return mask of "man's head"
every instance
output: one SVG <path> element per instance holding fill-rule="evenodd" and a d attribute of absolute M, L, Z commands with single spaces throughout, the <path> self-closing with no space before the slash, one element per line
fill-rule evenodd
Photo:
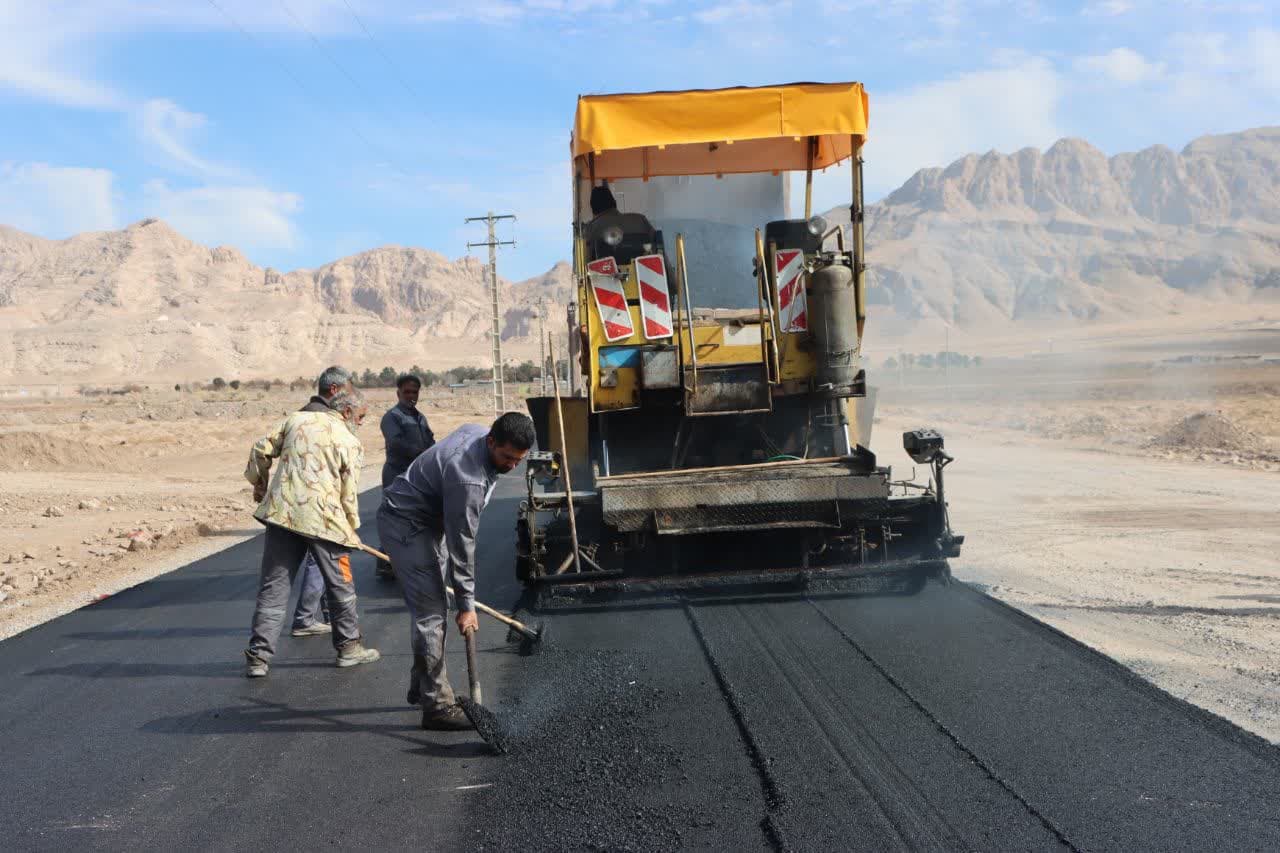
<path fill-rule="evenodd" d="M 344 390 L 352 387 L 352 378 L 350 372 L 338 365 L 334 365 L 325 369 L 317 380 L 317 389 L 318 395 L 331 402 L 335 395 Z"/>
<path fill-rule="evenodd" d="M 618 210 L 616 200 L 606 182 L 592 188 L 590 196 L 590 206 L 594 217 L 605 213 Z"/>
<path fill-rule="evenodd" d="M 487 443 L 492 463 L 499 473 L 508 473 L 520 464 L 536 440 L 534 425 L 530 416 L 517 412 L 506 412 L 494 421 L 487 438 Z"/>
<path fill-rule="evenodd" d="M 411 408 L 416 407 L 421 389 L 421 380 L 416 375 L 409 373 L 400 375 L 396 380 L 397 396 L 399 402 Z"/>
<path fill-rule="evenodd" d="M 329 402 L 330 407 L 341 415 L 353 431 L 362 423 L 368 412 L 368 406 L 362 395 L 351 387 L 338 392 Z"/>

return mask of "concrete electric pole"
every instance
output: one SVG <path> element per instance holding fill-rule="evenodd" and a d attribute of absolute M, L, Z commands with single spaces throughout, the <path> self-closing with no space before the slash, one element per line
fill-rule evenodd
<path fill-rule="evenodd" d="M 579 396 L 581 387 L 580 367 L 581 351 L 581 338 L 579 333 L 576 301 L 571 300 L 566 307 L 566 319 L 568 328 L 567 363 L 564 377 L 568 384 L 568 393 L 572 396 Z M 556 381 L 560 381 L 558 372 Z"/>
<path fill-rule="evenodd" d="M 540 345 L 540 366 L 541 392 L 542 396 L 547 396 L 549 372 L 548 368 L 547 343 L 545 328 L 545 319 L 547 304 L 545 298 L 539 301 L 538 310 L 538 329 Z M 549 373 L 554 374 L 554 365 Z"/>
<path fill-rule="evenodd" d="M 499 299 L 498 277 L 496 271 L 496 251 L 498 246 L 515 246 L 515 241 L 500 241 L 496 239 L 495 224 L 498 220 L 507 219 L 515 220 L 515 216 L 510 214 L 496 215 L 491 210 L 486 216 L 466 218 L 463 222 L 467 224 L 478 221 L 487 222 L 487 241 L 481 242 L 467 243 L 468 249 L 487 245 L 489 252 L 489 261 L 488 265 L 492 305 L 492 352 L 493 366 L 492 370 L 495 413 L 502 414 L 505 410 L 505 393 L 501 344 L 501 317 Z"/>

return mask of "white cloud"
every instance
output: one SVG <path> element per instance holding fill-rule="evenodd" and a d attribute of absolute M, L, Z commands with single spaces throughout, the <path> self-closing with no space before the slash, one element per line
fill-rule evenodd
<path fill-rule="evenodd" d="M 483 23 L 509 23 L 523 18 L 528 10 L 523 4 L 498 0 L 487 2 L 460 3 L 440 3 L 433 9 L 414 15 L 412 20 L 423 23 L 437 23 L 459 21 L 465 21 Z"/>
<path fill-rule="evenodd" d="M 1170 39 L 1168 52 L 1173 69 L 1158 101 L 1150 106 L 1170 115 L 1194 115 L 1198 119 L 1194 134 L 1233 131 L 1260 125 L 1274 125 L 1280 112 L 1280 29 L 1255 29 L 1246 34 L 1230 35 L 1212 32 L 1177 35 Z"/>
<path fill-rule="evenodd" d="M 1249 33 L 1246 44 L 1253 77 L 1255 84 L 1272 93 L 1273 98 L 1280 93 L 1280 30 L 1258 29 Z"/>
<path fill-rule="evenodd" d="M 1114 83 L 1129 85 L 1146 82 L 1158 79 L 1164 75 L 1166 67 L 1164 63 L 1149 61 L 1139 53 L 1129 48 L 1122 47 L 1113 49 L 1105 54 L 1081 57 L 1075 60 L 1074 65 L 1075 69 L 1082 73 L 1099 75 Z"/>
<path fill-rule="evenodd" d="M 693 13 L 692 17 L 701 23 L 712 25 L 726 23 L 740 24 L 749 21 L 761 21 L 775 18 L 779 13 L 788 11 L 790 3 L 774 3 L 767 0 L 733 0 L 733 2 L 719 3 Z"/>
<path fill-rule="evenodd" d="M 55 2 L 51 0 L 0 0 L 0 89 L 9 89 L 25 96 L 70 107 L 105 110 L 131 110 L 135 100 L 95 74 L 94 55 L 111 36 L 144 31 L 223 31 L 243 28 L 252 33 L 286 33 L 302 37 L 298 22 L 314 33 L 327 34 L 359 32 L 346 4 L 335 0 L 286 0 L 288 11 L 279 3 L 264 3 L 259 0 L 218 0 L 217 7 L 207 2 L 162 3 L 133 0 L 93 0 L 89 2 Z M 351 4 L 366 15 L 372 15 L 363 5 L 351 0 Z M 503 0 L 481 0 L 481 5 L 503 5 Z"/>
<path fill-rule="evenodd" d="M 164 165 L 185 173 L 207 178 L 237 178 L 242 177 L 237 170 L 211 161 L 196 154 L 190 145 L 189 136 L 206 126 L 207 120 L 203 114 L 186 111 L 168 99 L 159 98 L 146 101 L 137 111 L 137 128 L 140 138 L 164 159 Z"/>
<path fill-rule="evenodd" d="M 84 15 L 80 10 L 51 8 L 53 4 L 30 2 L 6 2 L 0 0 L 0 86 L 25 96 L 67 106 L 95 109 L 118 109 L 128 100 L 111 86 L 94 80 L 80 67 L 85 52 L 75 49 L 84 36 Z"/>
<path fill-rule="evenodd" d="M 1225 34 L 1211 32 L 1178 33 L 1169 40 L 1169 50 L 1187 67 L 1193 66 L 1204 71 L 1220 71 L 1229 67 L 1233 62 L 1228 46 L 1228 40 Z"/>
<path fill-rule="evenodd" d="M 1101 17 L 1113 17 L 1123 15 L 1133 10 L 1133 4 L 1127 0 L 1100 0 L 1100 2 L 1086 3 L 1083 12 L 1086 16 Z"/>
<path fill-rule="evenodd" d="M 1055 117 L 1062 92 L 1061 77 L 1045 59 L 1028 58 L 1019 65 L 969 72 L 899 92 L 882 95 L 872 100 L 868 144 L 865 151 L 868 200 L 897 187 L 920 168 L 945 165 L 964 154 L 994 149 L 1009 151 L 1028 146 L 1047 146 L 1063 134 Z M 836 200 L 847 199 L 848 173 L 838 178 Z"/>
<path fill-rule="evenodd" d="M 183 233 L 205 244 L 231 244 L 243 249 L 296 249 L 299 243 L 296 227 L 291 217 L 301 209 L 301 199 L 297 194 L 252 186 L 206 186 L 178 189 L 169 187 L 163 180 L 151 180 L 144 185 L 142 202 L 147 215 L 161 218 Z"/>
<path fill-rule="evenodd" d="M 57 166 L 41 163 L 0 163 L 0 222 L 33 233 L 52 238 L 64 238 L 82 231 L 111 229 L 118 222 L 112 172 L 103 169 Z"/>
<path fill-rule="evenodd" d="M 410 15 L 411 20 L 422 23 L 443 23 L 460 21 L 474 23 L 510 23 L 524 19 L 581 17 L 592 13 L 617 11 L 629 17 L 639 14 L 643 18 L 646 10 L 635 8 L 635 4 L 621 4 L 616 0 L 437 0 L 429 10 Z M 651 2 L 641 5 L 657 5 Z"/>

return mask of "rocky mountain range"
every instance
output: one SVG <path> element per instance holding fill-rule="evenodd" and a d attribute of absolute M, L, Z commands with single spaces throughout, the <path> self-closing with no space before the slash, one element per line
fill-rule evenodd
<path fill-rule="evenodd" d="M 192 242 L 161 221 L 152 218 L 119 231 L 88 233 L 54 242 L 0 226 L 0 374 L 25 383 L 46 379 L 207 379 L 215 375 L 246 378 L 309 375 L 317 364 L 339 361 L 357 368 L 407 365 L 449 366 L 484 362 L 489 353 L 490 302 L 484 264 L 472 257 L 453 260 L 424 249 L 384 246 L 315 268 L 284 273 L 252 264 L 234 247 L 208 248 Z M 512 356 L 536 358 L 536 310 L 540 304 L 563 305 L 569 297 L 569 265 L 560 263 L 543 275 L 520 284 L 500 280 L 501 301 L 507 307 L 501 332 Z"/>
<path fill-rule="evenodd" d="M 1053 325 L 1074 321 L 1123 321 L 1225 302 L 1280 301 L 1280 126 L 1194 140 L 1178 154 L 1163 145 L 1109 157 L 1083 140 L 1063 138 L 1043 153 L 1031 147 L 1008 155 L 992 152 L 968 155 L 943 168 L 923 169 L 879 203 L 867 207 L 869 303 L 901 330 L 931 320 L 967 328 L 1000 327 L 1011 323 Z M 830 213 L 834 220 L 848 222 L 847 209 Z"/>
<path fill-rule="evenodd" d="M 892 194 L 868 208 L 867 236 L 872 327 L 885 336 L 947 323 L 971 330 L 1136 319 L 1239 303 L 1280 301 L 1280 127 L 1198 139 L 1177 153 L 1162 146 L 1109 157 L 1082 140 L 1064 138 L 1048 149 L 965 156 L 944 168 L 922 169 Z M 340 361 L 356 367 L 488 363 L 489 298 L 482 264 L 475 258 L 452 260 L 430 250 L 396 247 L 377 248 L 312 269 L 284 273 L 252 264 L 234 247 L 201 247 L 158 220 L 143 220 L 121 231 L 87 233 L 57 242 L 0 226 L 0 377 L 7 381 L 243 378 L 308 374 L 321 362 Z M 571 287 L 570 268 L 563 261 L 541 276 L 520 283 L 502 281 L 502 334 L 511 356 L 536 357 L 536 307 L 552 305 L 548 328 L 558 330 Z M 847 208 L 828 215 L 847 224 Z"/>

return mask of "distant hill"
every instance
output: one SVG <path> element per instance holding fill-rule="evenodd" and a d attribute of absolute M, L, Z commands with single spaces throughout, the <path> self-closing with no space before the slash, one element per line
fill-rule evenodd
<path fill-rule="evenodd" d="M 897 190 L 868 209 L 869 301 L 876 320 L 902 330 L 932 320 L 970 328 L 1134 319 L 1221 302 L 1280 301 L 1280 127 L 1199 138 L 1177 153 L 1161 145 L 1109 158 L 1082 139 L 1062 139 L 1043 153 L 1030 147 L 1012 154 L 970 154 L 943 168 L 922 169 Z M 848 222 L 847 209 L 830 212 L 835 221 Z M 874 165 L 874 149 L 868 149 L 869 169 Z"/>
<path fill-rule="evenodd" d="M 244 377 L 311 374 L 317 364 L 337 361 L 357 367 L 480 364 L 488 357 L 489 299 L 483 265 L 473 257 L 452 261 L 433 251 L 384 246 L 313 269 L 285 273 L 253 265 L 234 247 L 207 248 L 189 240 L 159 220 L 145 220 L 120 231 L 88 233 L 57 242 L 0 227 L 0 374 L 27 382 L 42 377 L 205 379 L 217 375 Z M 507 305 L 502 334 L 517 356 L 535 355 L 530 320 L 542 297 L 561 305 L 568 299 L 568 268 L 562 263 L 544 275 L 524 283 L 501 282 L 503 304 Z M 559 319 L 551 329 L 563 331 Z"/>
<path fill-rule="evenodd" d="M 1252 302 L 1280 301 L 1280 128 L 1264 128 L 1194 140 L 1178 154 L 1162 145 L 1109 158 L 1083 140 L 1063 139 L 1045 151 L 971 154 L 943 168 L 922 169 L 886 199 L 869 207 L 867 233 L 871 327 L 879 338 L 949 324 L 972 331 L 1139 319 Z M 235 247 L 206 248 L 187 239 L 159 220 L 145 220 L 120 231 L 89 233 L 53 242 L 0 225 L 0 373 L 10 381 L 57 379 L 196 379 L 310 374 L 318 364 L 338 361 L 357 367 L 488 364 L 489 305 L 482 264 L 475 258 L 453 260 L 423 249 L 384 246 L 311 269 L 285 273 L 251 264 Z M 572 293 L 571 269 L 563 261 L 543 275 L 520 283 L 502 282 L 502 334 L 513 357 L 536 357 L 537 306 L 549 304 L 548 331 L 563 331 L 563 306 Z M 847 208 L 830 211 L 833 221 L 848 221 Z"/>

